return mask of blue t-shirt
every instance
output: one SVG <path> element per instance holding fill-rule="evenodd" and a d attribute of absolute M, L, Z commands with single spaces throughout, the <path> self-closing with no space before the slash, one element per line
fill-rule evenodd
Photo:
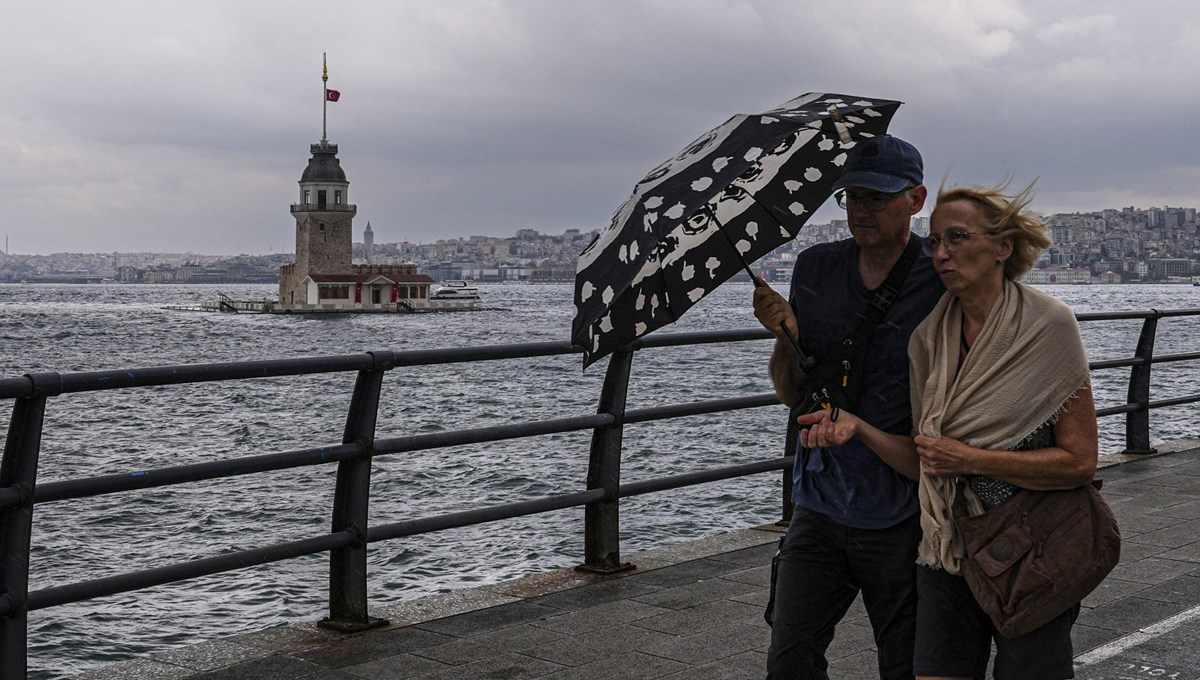
<path fill-rule="evenodd" d="M 841 447 L 811 450 L 804 466 L 798 454 L 793 479 L 793 496 L 796 506 L 830 517 L 847 526 L 874 530 L 891 526 L 919 512 L 916 482 L 897 472 L 857 439 Z M 912 429 L 907 350 L 910 334 L 935 305 L 945 290 L 929 258 L 921 253 L 915 261 L 897 297 L 878 324 L 871 339 L 865 365 L 857 415 L 885 432 L 909 435 Z M 852 238 L 842 241 L 817 245 L 803 251 L 797 258 L 789 298 L 799 320 L 799 340 L 806 354 L 821 360 L 857 326 L 859 314 L 871 300 L 871 291 L 862 283 L 857 264 L 858 249 Z"/>

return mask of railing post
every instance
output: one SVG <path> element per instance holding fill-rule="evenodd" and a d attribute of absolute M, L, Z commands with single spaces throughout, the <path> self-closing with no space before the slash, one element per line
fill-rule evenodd
<path fill-rule="evenodd" d="M 369 616 L 367 609 L 367 547 L 368 513 L 372 459 L 365 455 L 359 458 L 341 461 L 338 468 L 332 520 L 332 532 L 351 531 L 359 538 L 354 544 L 330 552 L 329 617 L 318 622 L 318 626 L 342 632 L 355 632 L 386 625 L 386 620 Z M 370 353 L 376 359 L 372 368 L 359 371 L 349 409 L 342 443 L 362 442 L 369 453 L 373 446 L 382 383 L 385 372 L 396 364 L 392 352 Z"/>
<path fill-rule="evenodd" d="M 0 469 L 0 488 L 15 488 L 20 494 L 20 503 L 0 511 L 0 597 L 10 608 L 0 624 L 0 680 L 25 679 L 27 672 L 28 593 L 31 537 L 34 505 L 33 498 L 36 482 L 47 395 L 61 393 L 61 381 L 57 373 L 26 375 L 34 385 L 34 396 L 16 398 L 14 405 Z"/>
<path fill-rule="evenodd" d="M 1148 454 L 1156 451 L 1150 445 L 1149 422 L 1150 386 L 1153 354 L 1158 319 L 1161 315 L 1158 310 L 1151 309 L 1152 316 L 1145 319 L 1138 341 L 1135 356 L 1140 362 L 1132 367 L 1127 396 L 1127 404 L 1137 404 L 1137 410 L 1126 413 L 1126 448 L 1124 453 L 1135 454 Z"/>
<path fill-rule="evenodd" d="M 610 413 L 617 419 L 612 425 L 596 428 L 593 432 L 587 480 L 587 489 L 602 489 L 607 493 L 603 499 L 585 505 L 585 563 L 576 568 L 583 571 L 608 574 L 632 569 L 634 565 L 620 562 L 619 489 L 624 417 L 633 351 L 619 350 L 611 355 L 604 381 L 597 413 Z"/>

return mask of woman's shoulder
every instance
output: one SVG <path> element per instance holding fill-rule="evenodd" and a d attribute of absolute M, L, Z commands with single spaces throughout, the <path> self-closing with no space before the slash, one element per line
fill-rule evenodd
<path fill-rule="evenodd" d="M 1074 312 L 1069 306 L 1058 298 L 1030 285 L 1013 281 L 1012 285 L 1016 286 L 1020 293 L 1023 306 L 1035 308 L 1042 312 L 1059 316 L 1067 315 L 1074 319 Z"/>
<path fill-rule="evenodd" d="M 1059 299 L 1041 290 L 1029 285 L 1017 282 L 1011 282 L 1017 287 L 1020 297 L 1023 316 L 1029 319 L 1034 319 L 1049 328 L 1072 329 L 1078 334 L 1078 324 L 1074 311 L 1065 303 Z"/>

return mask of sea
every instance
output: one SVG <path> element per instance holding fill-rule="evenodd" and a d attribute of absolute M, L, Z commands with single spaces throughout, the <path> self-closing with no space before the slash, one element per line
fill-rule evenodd
<path fill-rule="evenodd" d="M 568 340 L 573 310 L 571 284 L 482 284 L 483 311 L 438 314 L 270 315 L 186 312 L 164 309 L 214 300 L 221 293 L 239 300 L 273 298 L 275 285 L 0 285 L 0 379 L 47 371 L 65 372 Z M 119 473 L 339 443 L 355 375 L 334 374 L 64 395 L 49 400 L 38 475 L 42 482 Z M 330 465 L 36 506 L 32 541 L 31 590 L 318 535 L 329 530 L 336 467 Z M 29 618 L 29 678 L 59 678 L 179 646 L 326 616 L 328 557 L 319 555 L 32 612 Z M 580 354 L 562 357 L 395 369 L 385 379 L 377 436 L 391 437 L 595 413 L 606 361 L 584 370 Z M 373 464 L 371 523 L 385 523 L 584 489 L 590 437 L 589 432 L 376 457 Z M 578 564 L 583 557 L 581 508 L 370 545 L 368 598 L 373 608 Z M 785 411 L 779 406 L 627 426 L 624 441 L 622 482 L 781 456 Z M 774 521 L 780 517 L 781 474 L 773 473 L 630 498 L 622 501 L 622 554 Z M 644 350 L 634 358 L 629 408 L 771 392 L 766 370 L 770 341 Z M 1042 286 L 1079 312 L 1200 309 L 1200 287 L 1181 285 Z M 677 324 L 654 333 L 754 328 L 751 284 L 727 283 L 692 308 Z M 1141 321 L 1086 322 L 1082 327 L 1091 360 L 1126 358 L 1134 352 Z M 1193 394 L 1200 379 L 1200 362 L 1155 365 L 1152 399 Z M 1157 442 L 1200 436 L 1195 404 L 1154 411 L 1151 437 Z M 1156 354 L 1196 351 L 1200 317 L 1161 319 Z M 1124 403 L 1130 369 L 1094 373 L 1098 407 Z M 1124 418 L 1101 419 L 1102 457 L 1123 449 Z M 12 408 L 0 403 L 0 424 L 7 425 Z"/>

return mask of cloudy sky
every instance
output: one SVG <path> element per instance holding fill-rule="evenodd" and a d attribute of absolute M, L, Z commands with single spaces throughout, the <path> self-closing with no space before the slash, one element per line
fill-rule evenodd
<path fill-rule="evenodd" d="M 328 135 L 339 147 L 359 230 L 370 220 L 378 242 L 510 234 L 522 227 L 554 233 L 603 225 L 645 172 L 732 113 L 762 111 L 807 91 L 904 100 L 890 130 L 916 144 L 926 156 L 927 182 L 992 183 L 1008 175 L 1020 184 L 1038 178 L 1037 210 L 1051 212 L 1173 205 L 1200 207 L 1200 3 L 1188 1 L 1068 0 L 868 0 L 851 3 L 802 0 L 341 0 L 337 2 L 41 0 L 8 4 L 0 53 L 7 89 L 0 106 L 0 187 L 6 235 L 13 253 L 165 251 L 225 254 L 291 251 L 295 232 L 288 208 L 322 123 L 321 54 L 328 53 L 330 82 L 343 96 L 328 107 Z M 813 219 L 825 222 L 837 213 L 827 205 Z"/>

